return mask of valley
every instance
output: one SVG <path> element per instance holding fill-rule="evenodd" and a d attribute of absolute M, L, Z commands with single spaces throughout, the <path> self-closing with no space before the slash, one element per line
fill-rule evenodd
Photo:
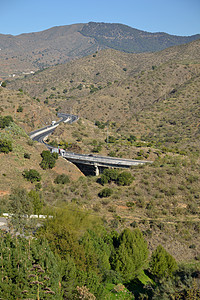
<path fill-rule="evenodd" d="M 60 43 L 66 32 L 70 41 L 76 42 L 77 52 L 69 48 L 74 57 L 65 56 L 60 48 L 60 60 L 56 60 L 51 51 L 41 57 L 42 62 L 49 55 L 45 64 L 32 63 L 31 59 L 22 52 L 17 58 L 24 57 L 24 62 L 19 69 L 19 76 L 11 78 L 8 74 L 14 71 L 11 57 L 7 59 L 8 67 L 2 77 L 5 84 L 0 87 L 0 212 L 12 212 L 15 202 L 28 213 L 53 215 L 52 219 L 46 220 L 36 234 L 37 238 L 29 243 L 36 244 L 27 255 L 34 257 L 33 261 L 44 263 L 42 257 L 36 259 L 34 247 L 39 247 L 45 254 L 44 247 L 48 248 L 49 257 L 52 280 L 50 285 L 56 292 L 56 299 L 73 299 L 77 293 L 77 286 L 85 287 L 99 299 L 150 299 L 185 299 L 188 292 L 196 291 L 197 298 L 199 290 L 200 250 L 200 191 L 199 187 L 200 171 L 200 122 L 200 39 L 173 45 L 174 37 L 166 50 L 154 42 L 154 49 L 126 49 L 122 36 L 133 40 L 133 30 L 122 26 L 89 23 L 51 29 L 49 31 L 32 34 L 33 40 L 38 36 L 43 47 L 48 41 L 49 36 L 56 37 L 55 43 Z M 82 157 L 86 155 L 91 162 L 97 157 L 107 157 L 111 161 L 123 159 L 148 162 L 141 165 L 132 165 L 129 169 L 111 168 L 102 169 L 98 176 L 87 176 L 75 165 L 55 153 L 51 155 L 44 144 L 30 139 L 29 133 L 59 121 L 59 113 L 76 115 L 80 118 L 72 123 L 61 123 L 44 140 L 51 146 Z M 155 270 L 153 261 L 156 251 L 164 251 L 168 252 L 162 255 L 171 261 L 164 275 Z M 62 298 L 53 275 L 53 265 L 59 274 L 65 296 Z M 28 61 L 32 64 L 28 68 L 35 66 L 34 73 L 21 75 Z M 112 292 L 123 283 L 122 291 L 127 291 L 127 297 L 121 292 Z M 21 254 L 27 246 L 21 246 L 26 241 L 21 241 L 18 246 Z M 44 246 L 43 242 L 37 244 L 40 239 L 45 238 L 49 246 Z M 21 224 L 25 224 L 24 217 L 18 211 Z M 110 32 L 115 32 L 115 40 L 110 40 Z M 64 269 L 62 274 L 58 272 L 60 262 Z M 31 36 L 21 35 L 25 43 Z M 18 48 L 10 47 L 10 55 Z M 23 231 L 29 230 L 28 224 L 23 226 Z M 13 218 L 12 228 L 18 224 Z M 29 47 L 32 52 L 33 47 L 30 41 Z M 148 40 L 157 38 L 149 35 Z M 134 32 L 141 37 L 142 32 Z M 2 243 L 6 244 L 2 234 Z M 184 276 L 189 276 L 187 282 Z M 20 286 L 17 291 L 20 296 Z"/>

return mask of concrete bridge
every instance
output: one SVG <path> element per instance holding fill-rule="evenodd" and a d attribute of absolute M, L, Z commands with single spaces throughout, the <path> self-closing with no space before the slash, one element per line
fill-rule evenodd
<path fill-rule="evenodd" d="M 62 156 L 69 161 L 73 163 L 86 175 L 94 175 L 98 176 L 101 172 L 102 173 L 105 168 L 129 168 L 132 166 L 142 165 L 148 163 L 152 163 L 152 161 L 135 160 L 119 158 L 109 157 L 96 155 L 88 154 L 78 154 L 64 151 Z"/>
<path fill-rule="evenodd" d="M 107 157 L 98 155 L 88 154 L 80 154 L 69 152 L 63 150 L 59 152 L 64 158 L 73 163 L 86 175 L 94 175 L 98 176 L 106 168 L 129 168 L 132 166 L 142 165 L 148 163 L 152 163 L 152 161 L 137 160 L 125 159 L 121 158 Z M 30 138 L 39 142 L 44 143 L 49 150 L 56 152 L 59 150 L 51 146 L 44 142 L 44 138 L 53 132 L 58 125 L 62 122 L 68 123 L 72 123 L 78 120 L 78 116 L 63 113 L 59 113 L 58 116 L 60 120 L 52 125 L 47 126 L 41 129 L 39 129 L 29 134 Z"/>

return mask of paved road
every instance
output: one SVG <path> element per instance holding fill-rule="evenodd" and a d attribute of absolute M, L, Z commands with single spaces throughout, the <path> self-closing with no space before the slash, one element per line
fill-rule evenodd
<path fill-rule="evenodd" d="M 58 118 L 59 116 L 60 120 L 56 122 L 53 126 L 51 125 L 49 125 L 34 131 L 29 134 L 29 135 L 31 139 L 39 142 L 44 143 L 44 138 L 54 131 L 57 126 L 62 122 L 67 123 L 65 122 L 71 123 L 77 120 L 78 120 L 78 116 L 72 115 L 70 114 L 58 113 Z"/>
<path fill-rule="evenodd" d="M 148 163 L 152 163 L 152 161 L 135 160 L 119 158 L 101 156 L 89 154 L 78 154 L 70 152 L 65 151 L 63 154 L 63 157 L 68 160 L 72 162 L 77 163 L 89 165 L 93 165 L 105 167 L 121 167 L 121 168 L 125 167 L 129 167 Z M 59 124 L 59 123 L 64 122 L 72 123 L 78 120 L 78 116 L 68 114 L 60 113 L 59 112 L 58 117 L 60 117 L 60 120 L 53 125 L 47 126 L 45 127 L 30 133 L 29 135 L 31 139 L 32 139 L 45 144 L 49 149 L 54 148 L 44 142 L 44 138 L 54 131 L 55 129 Z"/>

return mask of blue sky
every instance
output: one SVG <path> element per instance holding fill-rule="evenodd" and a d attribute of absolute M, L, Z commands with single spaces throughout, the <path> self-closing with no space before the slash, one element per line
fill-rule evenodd
<path fill-rule="evenodd" d="M 165 32 L 176 35 L 190 35 L 200 33 L 200 0 L 95 0 L 24 0 L 0 0 L 0 33 L 17 35 L 22 33 L 33 32 L 44 30 L 54 26 L 64 25 L 68 25 L 76 23 L 86 23 L 90 21 L 99 22 L 105 22 L 120 23 L 128 25 L 134 28 L 151 32 Z"/>

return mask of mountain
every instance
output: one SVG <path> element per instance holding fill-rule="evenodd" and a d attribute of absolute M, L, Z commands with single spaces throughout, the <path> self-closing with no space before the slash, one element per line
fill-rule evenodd
<path fill-rule="evenodd" d="M 105 23 L 100 23 L 90 22 L 84 25 L 80 33 L 85 36 L 93 38 L 102 46 L 112 48 L 118 50 L 132 53 L 151 52 L 159 51 L 172 46 L 184 44 L 200 38 L 200 35 L 195 35 L 187 37 L 181 36 L 170 35 L 162 32 L 152 33 L 132 28 L 126 25 L 121 24 Z"/>
<path fill-rule="evenodd" d="M 173 145 L 173 139 L 178 141 L 179 146 L 185 147 L 185 140 L 188 145 L 194 142 L 196 146 L 199 134 L 198 119 L 198 97 L 200 57 L 200 39 L 184 45 L 171 47 L 156 53 L 148 53 L 132 54 L 110 49 L 102 50 L 95 54 L 38 72 L 23 79 L 14 80 L 8 83 L 8 87 L 14 89 L 21 89 L 33 96 L 45 101 L 51 108 L 68 112 L 73 108 L 73 112 L 90 120 L 108 121 L 114 121 L 118 123 L 122 133 L 131 132 L 138 136 L 143 136 L 147 139 L 162 140 L 165 145 Z M 171 137 L 166 136 L 169 130 Z"/>
<path fill-rule="evenodd" d="M 29 73 L 62 63 L 88 55 L 100 50 L 110 48 L 126 52 L 138 53 L 143 52 L 152 52 L 161 50 L 171 46 L 187 43 L 200 38 L 200 34 L 187 37 L 174 36 L 164 33 L 151 33 L 135 29 L 125 25 L 121 24 L 97 23 L 91 22 L 86 24 L 78 24 L 55 27 L 39 32 L 23 34 L 16 36 L 0 34 L 0 51 L 1 55 L 0 60 L 0 78 L 16 77 L 20 75 L 25 75 Z"/>
<path fill-rule="evenodd" d="M 28 75 L 22 79 L 7 81 L 7 88 L 0 87 L 0 112 L 3 116 L 11 114 L 17 125 L 23 126 L 28 132 L 54 119 L 56 111 L 71 111 L 81 117 L 75 124 L 62 124 L 48 138 L 48 142 L 74 152 L 90 153 L 135 159 L 149 159 L 155 163 L 133 168 L 128 170 L 135 179 L 130 186 L 119 186 L 113 182 L 105 183 L 104 188 L 97 178 L 81 176 L 79 180 L 75 181 L 81 174 L 78 170 L 60 159 L 54 169 L 45 171 L 40 168 L 42 146 L 35 142 L 31 144 L 29 140 L 17 126 L 0 130 L 1 136 L 12 140 L 14 150 L 8 154 L 0 153 L 2 165 L 1 171 L 0 190 L 4 195 L 9 195 L 11 187 L 22 186 L 30 190 L 36 188 L 34 183 L 26 182 L 22 175 L 24 168 L 35 168 L 42 176 L 40 193 L 44 198 L 44 204 L 54 207 L 72 204 L 79 209 L 89 210 L 93 214 L 103 216 L 107 225 L 120 231 L 126 226 L 140 228 L 148 241 L 151 251 L 160 243 L 179 261 L 190 260 L 199 261 L 200 240 L 199 235 L 199 222 L 200 194 L 199 187 L 200 169 L 199 164 L 200 130 L 199 120 L 200 52 L 200 39 L 187 44 L 171 47 L 155 53 L 127 53 L 112 49 L 104 49 L 87 56 Z M 69 175 L 71 181 L 67 186 L 53 182 L 57 175 L 63 173 Z M 112 189 L 111 197 L 100 198 L 99 194 L 103 188 Z M 5 198 L 0 207 L 5 209 L 7 203 Z M 32 157 L 28 160 L 24 156 L 27 152 Z M 20 105 L 23 111 L 17 110 Z"/>

